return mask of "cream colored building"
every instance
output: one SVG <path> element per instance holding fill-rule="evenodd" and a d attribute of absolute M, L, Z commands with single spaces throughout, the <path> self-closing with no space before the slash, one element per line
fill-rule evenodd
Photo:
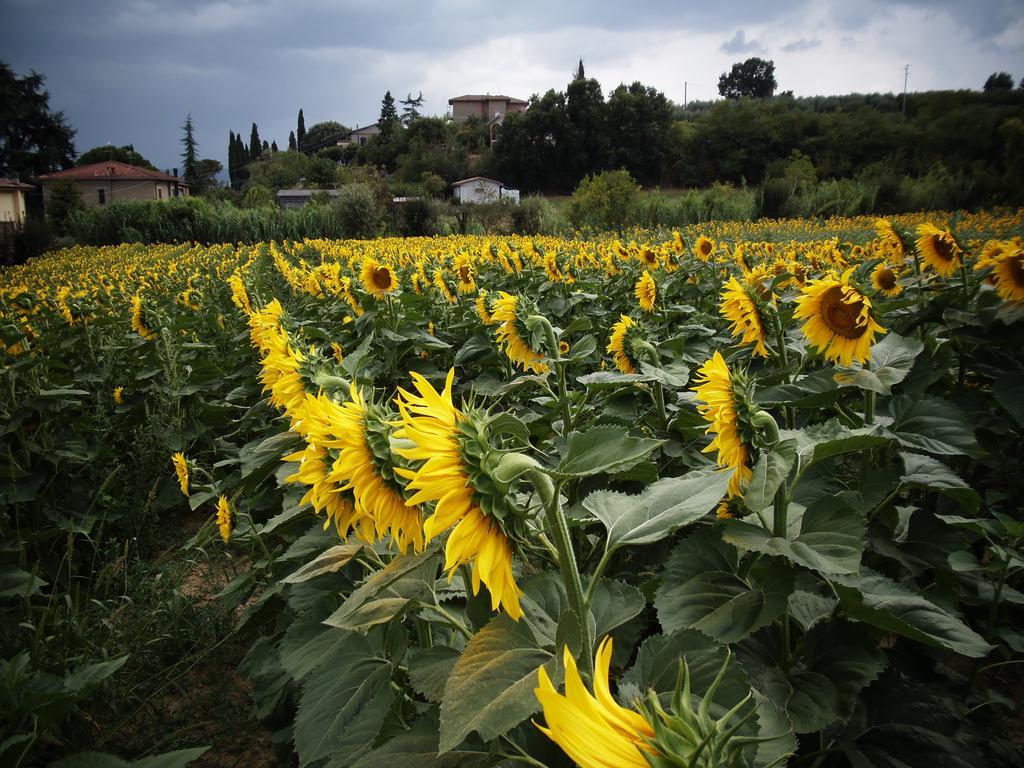
<path fill-rule="evenodd" d="M 362 146 L 366 144 L 373 137 L 380 133 L 379 124 L 375 123 L 363 127 L 354 129 L 337 141 L 337 146 L 347 146 L 351 145 Z"/>
<path fill-rule="evenodd" d="M 82 194 L 82 202 L 87 206 L 100 206 L 119 201 L 164 201 L 177 197 L 189 195 L 189 185 L 177 176 L 150 169 L 115 161 L 105 161 L 38 176 L 43 187 L 44 202 L 48 204 L 54 183 L 60 181 L 73 181 Z"/>
<path fill-rule="evenodd" d="M 15 180 L 0 178 L 0 224 L 19 226 L 25 219 L 26 213 L 25 194 L 33 190 L 32 186 Z"/>
<path fill-rule="evenodd" d="M 478 94 L 469 94 L 451 98 L 447 101 L 452 108 L 452 118 L 457 122 L 463 122 L 471 117 L 475 117 L 489 123 L 497 118 L 504 118 L 511 114 L 525 111 L 528 105 L 528 101 L 504 95 Z"/>

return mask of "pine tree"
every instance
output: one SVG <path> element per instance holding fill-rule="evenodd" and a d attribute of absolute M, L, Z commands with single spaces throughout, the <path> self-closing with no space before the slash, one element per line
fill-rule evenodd
<path fill-rule="evenodd" d="M 237 162 L 236 139 L 235 134 L 232 129 L 229 133 L 228 164 L 229 186 L 234 189 L 236 182 L 236 168 Z"/>
<path fill-rule="evenodd" d="M 389 136 L 399 127 L 400 122 L 394 100 L 389 89 L 382 101 L 382 106 L 378 125 L 382 135 Z"/>
<path fill-rule="evenodd" d="M 296 136 L 294 131 L 290 131 L 289 135 L 288 146 L 289 150 L 293 151 L 297 150 Z"/>
<path fill-rule="evenodd" d="M 296 148 L 302 151 L 306 132 L 305 124 L 303 110 L 300 108 L 297 121 L 296 142 Z"/>
<path fill-rule="evenodd" d="M 279 151 L 278 146 L 276 143 L 276 141 L 272 141 L 271 144 L 270 148 L 271 152 L 276 153 Z"/>
<path fill-rule="evenodd" d="M 184 134 L 182 141 L 184 148 L 182 155 L 183 161 L 183 177 L 186 182 L 191 185 L 195 185 L 197 181 L 197 164 L 198 160 L 197 155 L 198 144 L 194 137 L 193 126 L 190 113 L 189 113 L 183 126 Z"/>
<path fill-rule="evenodd" d="M 249 153 L 250 159 L 257 159 L 261 152 L 262 145 L 259 136 L 257 124 L 254 122 L 252 123 L 249 146 Z"/>
<path fill-rule="evenodd" d="M 424 98 L 421 90 L 418 96 L 414 98 L 409 93 L 406 100 L 400 100 L 399 104 L 403 104 L 402 121 L 407 127 L 413 121 L 421 116 L 419 109 L 422 105 Z"/>

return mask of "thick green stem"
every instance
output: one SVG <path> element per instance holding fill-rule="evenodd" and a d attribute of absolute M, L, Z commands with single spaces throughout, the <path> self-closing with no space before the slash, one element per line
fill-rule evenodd
<path fill-rule="evenodd" d="M 558 387 L 558 398 L 563 424 L 562 435 L 568 434 L 572 426 L 565 371 L 566 362 L 562 358 L 558 339 L 550 322 L 544 316 L 536 315 L 535 317 L 542 325 L 550 354 L 554 362 Z"/>
<path fill-rule="evenodd" d="M 869 390 L 865 390 L 864 395 L 864 421 L 865 425 L 870 425 L 874 423 L 875 415 L 875 410 L 876 392 Z"/>
<path fill-rule="evenodd" d="M 788 493 L 785 483 L 776 491 L 774 506 L 773 536 L 781 538 L 787 538 Z M 791 621 L 788 606 L 782 618 L 782 649 L 781 660 L 784 667 L 788 669 L 790 663 L 791 633 Z"/>
<path fill-rule="evenodd" d="M 590 635 L 587 604 L 583 591 L 581 579 L 571 541 L 567 521 L 560 503 L 559 487 L 555 485 L 549 476 L 539 469 L 533 469 L 528 472 L 528 477 L 535 488 L 545 510 L 549 528 L 559 555 L 559 565 L 571 608 L 577 617 L 582 648 L 578 662 L 585 676 L 589 679 L 593 679 L 593 650 L 594 640 Z"/>
<path fill-rule="evenodd" d="M 776 342 L 779 350 L 778 355 L 783 372 L 783 379 L 784 383 L 788 384 L 792 381 L 789 369 L 789 360 L 785 337 L 785 331 L 781 317 L 776 314 Z M 795 414 L 792 406 L 788 405 L 784 407 L 785 424 L 787 429 L 793 429 L 795 421 Z"/>
<path fill-rule="evenodd" d="M 664 395 L 664 388 L 661 381 L 654 381 L 652 391 L 654 403 L 658 412 L 659 424 L 662 429 L 667 429 L 667 418 Z M 636 341 L 635 348 L 655 367 L 660 368 L 661 361 L 656 350 L 649 342 L 643 341 Z"/>
<path fill-rule="evenodd" d="M 603 554 L 595 569 L 590 581 L 585 597 L 585 605 L 588 609 L 593 598 L 593 594 L 597 584 L 607 565 L 614 551 L 606 548 Z"/>

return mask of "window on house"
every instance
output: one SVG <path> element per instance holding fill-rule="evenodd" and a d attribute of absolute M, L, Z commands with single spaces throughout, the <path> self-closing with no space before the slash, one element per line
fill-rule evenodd
<path fill-rule="evenodd" d="M 158 201 L 163 199 L 163 188 L 161 187 L 157 187 L 157 197 Z"/>
<path fill-rule="evenodd" d="M 104 205 L 106 201 L 105 198 L 105 189 L 98 189 L 98 205 Z"/>

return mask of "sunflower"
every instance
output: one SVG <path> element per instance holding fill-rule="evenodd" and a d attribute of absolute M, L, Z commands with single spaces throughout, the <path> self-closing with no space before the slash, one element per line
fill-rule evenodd
<path fill-rule="evenodd" d="M 641 309 L 645 312 L 652 312 L 657 298 L 657 287 L 655 281 L 646 269 L 641 277 L 635 285 L 634 294 L 638 302 Z"/>
<path fill-rule="evenodd" d="M 654 728 L 641 714 L 618 704 L 611 695 L 609 683 L 610 665 L 613 647 L 611 637 L 606 637 L 601 643 L 595 656 L 594 693 L 589 692 L 580 676 L 574 659 L 566 644 L 563 651 L 565 670 L 565 695 L 558 694 L 543 666 L 538 669 L 538 686 L 534 693 L 542 707 L 546 726 L 536 725 L 546 735 L 561 747 L 580 768 L 648 768 L 649 763 L 645 755 L 661 756 L 650 744 L 655 735 Z"/>
<path fill-rule="evenodd" d="M 613 354 L 616 367 L 620 372 L 627 374 L 634 374 L 638 372 L 640 361 L 635 355 L 632 348 L 631 340 L 639 331 L 639 325 L 628 316 L 623 314 L 620 318 L 612 327 L 612 331 L 606 351 Z"/>
<path fill-rule="evenodd" d="M 927 265 L 943 278 L 951 275 L 960 267 L 963 251 L 949 230 L 942 230 L 930 224 L 922 224 L 917 227 L 918 237 L 916 244 L 917 249 Z"/>
<path fill-rule="evenodd" d="M 658 253 L 648 246 L 644 246 L 639 251 L 637 255 L 637 260 L 647 268 L 656 269 L 659 265 L 660 261 Z"/>
<path fill-rule="evenodd" d="M 488 307 L 487 298 L 487 291 L 481 287 L 475 300 L 475 310 L 483 323 L 489 325 L 494 322 L 490 311 Z"/>
<path fill-rule="evenodd" d="M 700 261 L 707 262 L 715 251 L 715 245 L 713 241 L 702 234 L 696 241 L 694 245 L 694 253 Z"/>
<path fill-rule="evenodd" d="M 233 304 L 247 316 L 251 316 L 253 312 L 250 300 L 241 276 L 237 271 L 228 278 L 228 282 L 231 289 L 231 299 Z"/>
<path fill-rule="evenodd" d="M 216 515 L 216 523 L 218 527 L 220 535 L 224 544 L 228 543 L 232 530 L 232 525 L 233 515 L 227 499 L 224 495 L 220 495 L 217 506 Z"/>
<path fill-rule="evenodd" d="M 117 405 L 121 405 L 124 403 L 124 399 L 123 395 L 124 391 L 124 386 L 119 386 L 114 388 L 113 393 L 113 399 Z"/>
<path fill-rule="evenodd" d="M 996 280 L 996 292 L 1004 301 L 1013 302 L 1024 302 L 1024 248 L 1018 246 L 1012 249 L 1008 248 L 1002 251 L 998 257 L 994 272 Z"/>
<path fill-rule="evenodd" d="M 457 297 L 452 291 L 444 277 L 443 271 L 439 268 L 435 268 L 432 283 L 447 303 L 452 304 L 457 303 Z"/>
<path fill-rule="evenodd" d="M 453 270 L 457 278 L 457 286 L 459 292 L 465 294 L 472 293 L 477 290 L 477 285 L 475 279 L 476 270 L 470 257 L 466 254 L 459 254 L 455 260 Z"/>
<path fill-rule="evenodd" d="M 297 471 L 285 478 L 284 483 L 301 483 L 310 487 L 299 502 L 300 506 L 309 503 L 318 517 L 321 512 L 325 513 L 324 531 L 333 523 L 339 536 L 345 540 L 352 530 L 361 541 L 372 545 L 375 541 L 375 528 L 372 520 L 365 516 L 357 516 L 353 499 L 349 493 L 342 492 L 340 486 L 330 478 L 330 457 L 326 448 L 308 442 L 305 449 L 284 457 L 284 462 L 298 462 L 299 466 Z"/>
<path fill-rule="evenodd" d="M 766 336 L 764 318 L 759 304 L 744 285 L 743 286 L 733 275 L 724 286 L 719 309 L 723 317 L 733 323 L 730 330 L 733 336 L 741 338 L 740 344 L 754 343 L 753 354 L 768 358 L 768 350 L 765 344 Z"/>
<path fill-rule="evenodd" d="M 350 400 L 339 407 L 323 396 L 317 400 L 330 407 L 329 430 L 310 435 L 315 443 L 338 450 L 339 454 L 327 479 L 342 486 L 341 491 L 353 491 L 356 518 L 368 517 L 373 520 L 378 538 L 390 535 L 401 553 L 405 554 L 411 546 L 416 553 L 423 550 L 422 514 L 416 506 L 407 506 L 395 474 L 395 466 L 389 445 L 390 421 L 394 414 L 389 414 L 379 405 L 367 402 L 361 390 L 353 382 L 350 386 Z"/>
<path fill-rule="evenodd" d="M 133 330 L 141 337 L 146 340 L 150 340 L 156 337 L 156 332 L 150 329 L 145 323 L 143 316 L 142 298 L 136 293 L 131 300 L 131 306 L 132 310 L 131 323 Z"/>
<path fill-rule="evenodd" d="M 387 294 L 397 290 L 399 283 L 398 277 L 392 268 L 372 258 L 363 261 L 360 278 L 365 290 L 379 300 Z"/>
<path fill-rule="evenodd" d="M 888 298 L 895 298 L 902 294 L 904 289 L 902 284 L 898 280 L 899 275 L 897 269 L 893 266 L 882 260 L 873 270 L 871 274 L 871 282 L 876 291 Z"/>
<path fill-rule="evenodd" d="M 519 599 L 520 591 L 513 576 L 511 543 L 498 520 L 482 510 L 482 502 L 502 504 L 503 498 L 486 498 L 473 483 L 472 467 L 466 462 L 463 442 L 472 431 L 476 417 L 471 418 L 455 407 L 452 400 L 453 368 L 448 373 L 443 391 L 439 393 L 419 373 L 411 373 L 418 395 L 399 388 L 398 404 L 401 418 L 394 438 L 411 441 L 412 447 L 395 449 L 399 455 L 420 465 L 415 469 L 396 468 L 396 473 L 408 479 L 407 490 L 415 492 L 405 502 L 409 507 L 434 501 L 434 512 L 424 521 L 423 530 L 427 542 L 454 526 L 445 548 L 445 567 L 451 580 L 457 567 L 467 563 L 472 565 L 472 591 L 477 595 L 481 582 L 489 589 L 493 610 L 503 609 L 511 618 L 518 620 L 522 615 Z"/>
<path fill-rule="evenodd" d="M 672 235 L 672 246 L 676 254 L 682 254 L 685 249 L 685 245 L 680 234 L 677 230 L 673 230 Z"/>
<path fill-rule="evenodd" d="M 903 238 L 895 229 L 892 223 L 888 220 L 879 218 L 875 222 L 875 228 L 883 250 L 886 254 L 889 260 L 895 262 L 902 262 L 905 255 L 905 248 Z"/>
<path fill-rule="evenodd" d="M 499 291 L 499 298 L 493 302 L 491 315 L 493 323 L 500 324 L 495 332 L 498 344 L 503 347 L 509 359 L 524 370 L 529 370 L 536 374 L 546 373 L 550 368 L 543 362 L 544 355 L 531 347 L 526 338 L 524 311 L 520 297 Z"/>
<path fill-rule="evenodd" d="M 189 496 L 189 481 L 190 483 L 188 463 L 184 453 L 182 452 L 177 452 L 172 455 L 172 462 L 182 494 L 187 497 Z"/>
<path fill-rule="evenodd" d="M 728 488 L 729 498 L 743 494 L 743 488 L 752 476 L 749 449 L 741 439 L 740 430 L 739 406 L 732 374 L 720 352 L 716 351 L 713 356 L 700 367 L 695 382 L 697 386 L 692 388 L 700 402 L 696 408 L 709 424 L 706 434 L 715 434 L 714 440 L 702 451 L 706 453 L 718 451 L 717 462 L 720 467 L 734 469 Z"/>
<path fill-rule="evenodd" d="M 801 329 L 808 341 L 822 352 L 827 359 L 849 367 L 855 360 L 863 364 L 870 359 L 870 349 L 876 334 L 887 332 L 875 320 L 870 299 L 848 282 L 854 269 L 850 268 L 838 279 L 832 276 L 810 281 L 802 287 L 794 317 L 805 321 Z"/>

